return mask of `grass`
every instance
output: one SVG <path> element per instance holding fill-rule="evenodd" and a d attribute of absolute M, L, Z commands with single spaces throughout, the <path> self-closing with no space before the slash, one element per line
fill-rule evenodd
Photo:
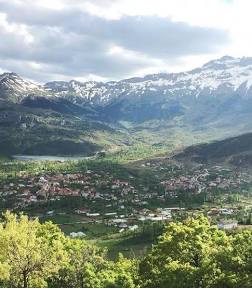
<path fill-rule="evenodd" d="M 41 222 L 47 221 L 51 221 L 56 224 L 58 224 L 59 228 L 68 236 L 71 232 L 84 232 L 86 235 L 85 239 L 91 242 L 96 244 L 100 247 L 107 249 L 109 258 L 113 259 L 117 258 L 118 254 L 121 253 L 126 257 L 132 258 L 135 257 L 143 257 L 147 251 L 151 246 L 154 243 L 152 238 L 146 237 L 141 237 L 141 234 L 139 232 L 135 233 L 131 233 L 127 232 L 119 233 L 117 228 L 113 226 L 107 226 L 105 223 L 96 221 L 87 223 L 86 221 L 90 221 L 89 218 L 81 215 L 73 214 L 56 214 L 52 216 L 44 216 L 39 218 Z"/>
<path fill-rule="evenodd" d="M 122 233 L 118 233 L 111 235 L 111 237 L 110 238 L 106 237 L 106 239 L 99 239 L 95 241 L 94 241 L 99 247 L 106 248 L 108 252 L 108 258 L 113 259 L 117 258 L 118 254 L 121 253 L 126 257 L 129 258 L 133 258 L 137 257 L 139 258 L 143 257 L 146 253 L 151 247 L 153 243 L 153 241 L 148 238 L 144 239 L 141 237 L 131 234 L 130 235 Z"/>
<path fill-rule="evenodd" d="M 59 226 L 65 234 L 69 234 L 72 232 L 76 232 L 80 231 L 84 232 L 87 236 L 88 239 L 91 239 L 104 237 L 117 232 L 119 230 L 114 227 L 108 226 L 100 220 L 95 221 L 90 218 L 86 216 L 76 214 L 66 213 L 68 214 L 63 214 L 59 213 L 52 216 L 46 216 L 40 217 L 40 221 L 43 222 L 47 221 L 51 221 Z"/>

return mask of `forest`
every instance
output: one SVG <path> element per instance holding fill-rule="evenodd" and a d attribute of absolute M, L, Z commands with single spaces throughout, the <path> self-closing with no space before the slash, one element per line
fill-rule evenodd
<path fill-rule="evenodd" d="M 252 230 L 235 230 L 227 232 L 218 229 L 215 225 L 211 225 L 209 219 L 201 215 L 188 218 L 181 222 L 172 222 L 165 227 L 164 232 L 144 257 L 128 259 L 119 254 L 117 258 L 113 261 L 108 258 L 105 250 L 86 240 L 80 239 L 74 239 L 64 235 L 62 231 L 54 224 L 50 222 L 41 223 L 37 220 L 22 214 L 18 215 L 7 212 L 2 215 L 0 227 L 0 287 L 9 288 L 143 288 L 182 288 L 239 287 L 248 288 L 252 287 Z"/>

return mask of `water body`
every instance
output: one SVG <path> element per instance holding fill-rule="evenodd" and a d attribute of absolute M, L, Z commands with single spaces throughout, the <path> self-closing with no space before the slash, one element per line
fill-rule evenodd
<path fill-rule="evenodd" d="M 13 155 L 12 157 L 17 160 L 30 161 L 63 161 L 61 162 L 68 161 L 72 161 L 83 160 L 92 159 L 95 157 L 93 156 L 86 157 L 80 156 L 55 156 L 43 155 L 39 156 L 35 155 Z"/>

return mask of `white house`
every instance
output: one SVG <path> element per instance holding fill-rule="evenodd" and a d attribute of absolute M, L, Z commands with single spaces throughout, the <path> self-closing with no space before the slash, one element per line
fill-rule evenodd
<path fill-rule="evenodd" d="M 219 229 L 229 230 L 237 228 L 238 224 L 239 223 L 235 220 L 222 220 L 224 221 L 220 221 L 217 225 Z"/>
<path fill-rule="evenodd" d="M 75 238 L 82 238 L 86 236 L 86 234 L 80 231 L 81 232 L 72 232 L 70 233 L 70 237 Z"/>

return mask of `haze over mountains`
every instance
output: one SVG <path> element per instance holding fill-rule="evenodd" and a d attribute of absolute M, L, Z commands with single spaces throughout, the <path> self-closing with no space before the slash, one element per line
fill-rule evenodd
<path fill-rule="evenodd" d="M 200 67 L 188 72 L 176 73 L 164 73 L 104 83 L 92 81 L 82 83 L 74 80 L 69 82 L 61 81 L 50 82 L 43 85 L 38 85 L 23 79 L 15 73 L 5 73 L 0 76 L 0 115 L 1 135 L 0 145 L 2 150 L 11 153 L 88 154 L 98 150 L 137 143 L 144 143 L 150 145 L 187 145 L 206 140 L 218 139 L 252 131 L 251 119 L 252 113 L 252 57 L 234 58 L 227 55 L 219 59 L 211 61 Z M 57 145 L 60 141 L 62 149 L 57 150 Z"/>

